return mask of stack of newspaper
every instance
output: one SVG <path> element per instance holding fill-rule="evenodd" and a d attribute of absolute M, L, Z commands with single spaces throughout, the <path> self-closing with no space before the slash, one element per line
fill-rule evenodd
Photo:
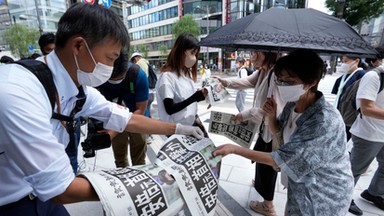
<path fill-rule="evenodd" d="M 214 215 L 217 198 L 218 183 L 221 161 L 221 157 L 213 157 L 212 153 L 216 148 L 210 139 L 206 138 L 198 140 L 190 136 L 174 135 L 167 139 L 167 140 L 158 153 L 155 164 L 114 169 L 97 172 L 83 173 L 82 175 L 90 181 L 98 195 L 105 211 L 106 215 L 138 215 L 142 216 L 157 215 L 177 215 L 186 205 L 192 215 Z"/>

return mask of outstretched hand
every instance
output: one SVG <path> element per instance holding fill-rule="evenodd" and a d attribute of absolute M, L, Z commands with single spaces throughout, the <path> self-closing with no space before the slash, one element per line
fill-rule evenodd
<path fill-rule="evenodd" d="M 218 80 L 221 84 L 221 85 L 225 87 L 228 86 L 228 82 L 224 79 L 220 78 L 222 77 L 216 76 L 211 76 L 211 78 L 214 78 Z"/>
<path fill-rule="evenodd" d="M 200 128 L 195 126 L 191 126 L 183 125 L 179 123 L 177 123 L 176 126 L 175 134 L 187 135 L 191 135 L 198 139 L 202 139 L 204 137 L 204 133 L 203 132 Z"/>
<path fill-rule="evenodd" d="M 224 157 L 225 156 L 229 154 L 231 154 L 235 153 L 236 148 L 238 148 L 238 146 L 231 144 L 223 144 L 225 145 L 218 146 L 214 152 L 213 153 L 212 152 L 213 156 L 217 156 L 220 155 Z"/>

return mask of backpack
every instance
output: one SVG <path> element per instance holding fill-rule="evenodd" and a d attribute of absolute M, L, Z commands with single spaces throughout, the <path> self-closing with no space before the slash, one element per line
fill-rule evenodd
<path fill-rule="evenodd" d="M 48 66 L 43 62 L 31 59 L 24 60 L 20 60 L 12 63 L 20 65 L 27 69 L 36 76 L 43 86 L 46 92 L 50 102 L 52 109 L 52 114 L 51 118 L 54 119 L 66 122 L 67 126 L 74 126 L 74 118 L 75 114 L 81 110 L 85 102 L 85 96 L 81 100 L 77 100 L 75 106 L 71 112 L 69 116 L 64 115 L 54 112 L 54 109 L 56 100 L 57 90 L 53 78 L 52 73 Z M 68 133 L 70 137 L 70 141 L 67 147 L 69 153 L 75 153 L 76 147 L 74 141 L 74 137 L 75 129 L 74 127 L 66 127 Z"/>
<path fill-rule="evenodd" d="M 157 80 L 157 76 L 155 72 L 154 71 L 152 66 L 148 64 L 148 79 L 149 89 L 154 89 L 156 86 Z"/>
<path fill-rule="evenodd" d="M 360 118 L 362 118 L 362 113 L 361 115 L 360 109 L 357 109 L 356 102 L 356 96 L 359 86 L 360 80 L 362 79 L 359 79 L 346 89 L 343 95 L 340 99 L 339 104 L 339 110 L 342 116 L 346 126 L 351 127 L 354 122 L 359 114 L 360 114 Z M 384 87 L 384 70 L 382 69 L 376 68 L 372 70 L 376 72 L 377 72 L 379 76 L 380 81 L 380 85 L 378 93 L 382 91 Z"/>
<path fill-rule="evenodd" d="M 134 63 L 132 63 L 127 72 L 126 77 L 123 81 L 120 89 L 118 98 L 117 103 L 121 105 L 122 105 L 122 102 L 124 95 L 126 93 L 127 89 L 129 93 L 133 95 L 135 94 L 136 84 L 137 76 L 139 72 L 140 68 L 140 66 Z"/>

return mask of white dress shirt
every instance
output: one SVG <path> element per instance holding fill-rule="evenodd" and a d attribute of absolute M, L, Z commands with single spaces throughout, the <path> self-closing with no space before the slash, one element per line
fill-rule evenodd
<path fill-rule="evenodd" d="M 52 110 L 48 97 L 42 85 L 36 76 L 20 65 L 14 64 L 9 64 L 0 67 L 0 161 L 0 172 L 2 176 L 0 180 L 0 206 L 16 201 L 32 193 L 44 201 L 63 193 L 73 180 L 74 176 L 68 157 L 64 151 L 69 141 L 69 135 L 61 122 L 51 118 Z M 131 116 L 129 110 L 116 104 L 108 102 L 98 91 L 90 87 L 83 87 L 87 98 L 82 110 L 74 117 L 87 116 L 103 121 L 105 128 L 120 132 L 124 130 Z M 52 72 L 60 103 L 61 114 L 69 115 L 75 105 L 78 89 L 54 52 L 46 56 L 47 64 Z M 54 110 L 57 112 L 57 105 Z"/>

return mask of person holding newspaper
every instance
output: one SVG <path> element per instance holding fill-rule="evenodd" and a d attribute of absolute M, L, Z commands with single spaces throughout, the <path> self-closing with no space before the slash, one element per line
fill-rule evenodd
<path fill-rule="evenodd" d="M 257 124 L 258 136 L 254 149 L 255 150 L 259 151 L 272 152 L 272 135 L 266 127 L 266 122 L 264 119 L 264 114 L 262 107 L 267 98 L 267 95 L 273 94 L 277 101 L 278 105 L 278 112 L 282 111 L 283 104 L 279 98 L 279 94 L 273 82 L 274 79 L 273 68 L 278 56 L 276 53 L 256 51 L 251 51 L 251 61 L 254 67 L 258 70 L 245 78 L 235 78 L 223 79 L 219 77 L 213 77 L 218 79 L 224 87 L 238 89 L 254 88 L 254 94 L 253 107 L 237 114 L 235 118 L 238 122 L 253 121 Z M 277 173 L 271 166 L 260 163 L 256 163 L 255 170 L 255 179 L 253 183 L 256 190 L 263 198 L 263 202 L 255 201 L 251 201 L 250 206 L 253 211 L 266 215 L 276 215 L 273 203 L 273 201 L 275 190 L 275 184 L 277 177 Z"/>
<path fill-rule="evenodd" d="M 230 144 L 221 145 L 213 152 L 214 156 L 221 155 L 236 154 L 257 162 L 269 165 L 277 171 L 282 171 L 288 175 L 288 189 L 286 211 L 288 215 L 346 215 L 353 195 L 353 178 L 346 143 L 346 138 L 344 122 L 337 109 L 325 101 L 324 95 L 317 90 L 318 84 L 322 77 L 324 64 L 322 60 L 315 52 L 308 50 L 296 50 L 278 60 L 274 69 L 276 77 L 275 81 L 283 101 L 287 102 L 281 114 L 275 122 L 277 105 L 273 97 L 269 98 L 263 108 L 267 115 L 274 133 L 288 134 L 289 138 L 276 150 L 272 152 L 253 151 L 246 148 Z"/>
<path fill-rule="evenodd" d="M 160 74 L 156 86 L 156 98 L 158 102 L 158 108 L 159 120 L 167 122 L 176 122 L 188 125 L 197 125 L 205 132 L 204 128 L 197 116 L 197 102 L 204 100 L 208 93 L 207 89 L 204 88 L 196 90 L 193 83 L 196 82 L 197 74 L 197 57 L 199 53 L 199 48 L 198 41 L 191 33 L 183 33 L 176 39 L 175 43 L 168 56 L 167 61 L 160 69 Z M 204 132 L 206 138 L 208 133 Z"/>
<path fill-rule="evenodd" d="M 0 101 L 0 135 L 0 172 L 4 174 L 0 179 L 0 215 L 69 215 L 62 204 L 99 199 L 91 183 L 84 178 L 75 177 L 65 150 L 70 138 L 66 128 L 75 126 L 62 121 L 52 118 L 52 114 L 68 117 L 76 103 L 80 100 L 84 103 L 81 110 L 71 117 L 87 116 L 95 118 L 103 122 L 104 129 L 120 132 L 126 131 L 140 133 L 175 134 L 193 135 L 202 139 L 202 131 L 197 127 L 159 121 L 131 113 L 128 109 L 108 101 L 93 87 L 98 86 L 107 81 L 111 75 L 114 62 L 119 56 L 121 49 L 129 46 L 129 37 L 128 32 L 120 18 L 111 10 L 99 4 L 90 5 L 83 3 L 72 4 L 59 20 L 55 43 L 55 50 L 46 56 L 45 63 L 52 73 L 54 84 L 56 88 L 56 98 L 53 109 L 45 89 L 39 79 L 26 68 L 17 64 L 8 64 L 0 67 Z"/>

